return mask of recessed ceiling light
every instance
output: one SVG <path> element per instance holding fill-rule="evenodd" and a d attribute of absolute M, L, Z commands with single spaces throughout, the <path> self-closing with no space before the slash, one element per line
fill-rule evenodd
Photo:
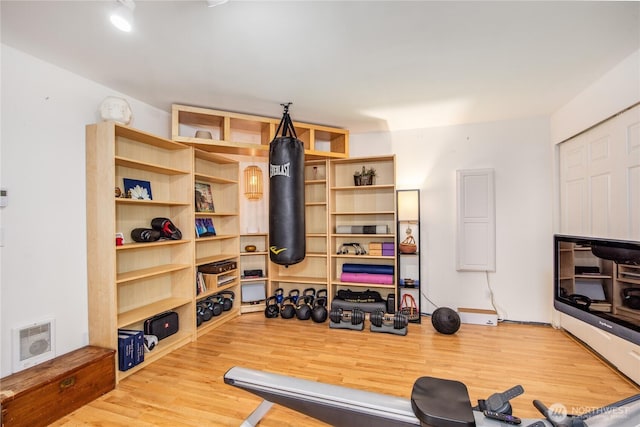
<path fill-rule="evenodd" d="M 126 32 L 130 32 L 133 27 L 133 11 L 135 8 L 135 4 L 133 0 L 117 0 L 118 5 L 112 12 L 110 16 L 110 20 L 113 25 L 120 30 Z"/>
<path fill-rule="evenodd" d="M 207 0 L 207 3 L 208 7 L 214 7 L 228 2 L 228 0 Z"/>

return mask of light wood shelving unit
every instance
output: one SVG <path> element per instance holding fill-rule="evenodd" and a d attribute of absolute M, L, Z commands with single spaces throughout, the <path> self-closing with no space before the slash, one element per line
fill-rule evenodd
<path fill-rule="evenodd" d="M 573 243 L 563 242 L 559 254 L 561 287 L 568 295 L 577 294 L 576 281 L 580 281 L 598 283 L 602 284 L 606 299 L 601 301 L 595 301 L 591 303 L 590 309 L 595 311 L 612 312 L 612 302 L 618 292 L 615 288 L 613 278 L 614 262 L 601 259 L 593 255 L 590 247 L 585 247 L 579 246 Z M 597 267 L 599 272 L 591 274 L 577 274 L 575 270 L 575 266 L 592 267 Z"/>
<path fill-rule="evenodd" d="M 205 151 L 227 154 L 234 154 L 256 156 L 268 156 L 269 144 L 274 138 L 280 119 L 230 112 L 198 107 L 175 104 L 172 107 L 172 139 L 195 147 Z M 347 130 L 319 125 L 297 122 L 293 122 L 298 137 L 305 145 L 305 159 L 346 158 L 349 154 L 349 134 Z M 211 139 L 195 137 L 197 131 L 211 132 Z"/>
<path fill-rule="evenodd" d="M 178 347 L 194 339 L 195 317 L 193 306 L 194 293 L 193 242 L 193 208 L 192 151 L 191 147 L 111 122 L 86 126 L 86 139 L 88 300 L 90 344 L 113 349 L 118 349 L 117 329 L 122 328 L 143 330 L 143 320 L 169 310 L 177 311 L 181 326 L 177 333 L 161 341 L 153 352 L 147 353 L 142 364 L 123 372 L 116 369 L 118 381 Z M 134 228 L 150 228 L 151 219 L 158 217 L 169 218 L 183 233 L 182 240 L 166 240 L 147 243 L 133 243 L 129 235 Z M 129 178 L 150 181 L 153 200 L 142 200 L 115 198 L 114 187 L 123 188 L 123 178 Z M 124 234 L 125 244 L 116 247 L 115 236 L 118 231 Z"/>
<path fill-rule="evenodd" d="M 329 305 L 339 289 L 363 290 L 369 289 L 378 291 L 384 299 L 390 294 L 398 295 L 398 278 L 395 269 L 397 262 L 396 256 L 369 255 L 369 242 L 382 242 L 393 243 L 393 247 L 397 249 L 396 216 L 395 156 L 380 156 L 331 160 L 329 178 L 330 186 L 329 213 L 330 249 Z M 346 263 L 389 265 L 394 267 L 393 284 L 384 285 L 369 283 L 341 282 L 342 266 Z M 386 226 L 387 234 L 369 234 L 337 233 L 337 226 L 361 226 L 364 225 Z M 376 169 L 376 174 L 373 185 L 355 186 L 353 176 L 355 171 L 360 171 L 363 166 Z M 337 254 L 341 244 L 355 242 L 368 251 L 366 255 Z"/>
<path fill-rule="evenodd" d="M 240 281 L 242 287 L 254 285 L 262 286 L 265 294 L 267 293 L 269 274 L 269 264 L 268 239 L 269 237 L 267 233 L 249 233 L 240 236 L 241 244 L 240 262 L 242 275 Z M 261 311 L 265 310 L 265 303 L 263 301 L 259 303 L 242 303 L 241 308 L 242 313 Z M 262 270 L 263 277 L 244 277 L 244 270 L 256 270 L 258 269 Z M 250 253 L 244 249 L 248 245 L 252 245 L 256 246 L 256 251 Z M 241 301 L 245 301 L 244 297 L 241 289 Z"/>
<path fill-rule="evenodd" d="M 195 212 L 195 218 L 211 218 L 217 235 L 200 237 L 195 239 L 195 265 L 196 269 L 204 264 L 223 261 L 235 262 L 238 267 L 240 259 L 239 214 L 239 162 L 220 155 L 194 148 L 194 169 L 193 180 L 190 194 L 194 194 L 195 182 L 208 183 L 211 187 L 215 212 Z M 196 297 L 197 302 L 225 290 L 231 290 L 236 297 L 232 309 L 223 313 L 200 325 L 197 329 L 197 335 L 200 336 L 234 317 L 240 314 L 239 298 L 240 294 L 240 269 L 236 268 L 219 274 L 206 274 L 207 290 Z M 234 277 L 231 281 L 218 286 L 219 279 Z"/>
<path fill-rule="evenodd" d="M 635 265 L 617 264 L 615 266 L 615 279 L 613 285 L 613 314 L 626 318 L 631 322 L 636 322 L 640 321 L 640 310 L 633 309 L 624 303 L 623 290 L 629 288 L 637 289 L 640 290 L 640 266 Z M 633 295 L 638 296 L 640 292 L 634 292 Z"/>

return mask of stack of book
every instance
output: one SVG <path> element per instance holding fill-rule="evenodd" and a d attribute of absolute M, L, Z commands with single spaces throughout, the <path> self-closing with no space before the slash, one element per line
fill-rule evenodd
<path fill-rule="evenodd" d="M 144 360 L 144 331 L 136 330 L 118 329 L 118 366 L 120 371 L 126 371 L 143 362 Z"/>

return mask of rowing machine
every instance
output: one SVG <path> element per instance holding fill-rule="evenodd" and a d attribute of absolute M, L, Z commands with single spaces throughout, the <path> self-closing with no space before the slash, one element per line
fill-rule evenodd
<path fill-rule="evenodd" d="M 263 402 L 242 422 L 241 427 L 254 427 L 269 410 L 274 403 L 287 407 L 336 427 L 366 426 L 375 427 L 406 427 L 410 426 L 433 427 L 500 427 L 508 424 L 485 417 L 483 413 L 472 409 L 466 386 L 461 382 L 430 377 L 420 377 L 414 384 L 410 400 L 398 397 L 296 378 L 239 367 L 233 367 L 224 374 L 224 383 L 243 389 L 263 398 Z M 576 427 L 602 427 L 614 425 L 618 427 L 637 427 L 636 420 L 640 419 L 640 394 L 579 417 L 569 417 L 566 422 L 557 422 L 546 413 L 546 420 L 532 419 L 522 419 L 520 426 L 525 427 L 532 425 L 543 427 L 565 426 Z"/>

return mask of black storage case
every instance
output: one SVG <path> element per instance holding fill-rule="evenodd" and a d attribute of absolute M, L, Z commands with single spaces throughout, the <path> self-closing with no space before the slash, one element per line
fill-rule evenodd
<path fill-rule="evenodd" d="M 160 340 L 176 333 L 179 329 L 179 324 L 178 313 L 171 311 L 162 313 L 144 321 L 144 333 L 147 335 L 155 335 Z"/>

